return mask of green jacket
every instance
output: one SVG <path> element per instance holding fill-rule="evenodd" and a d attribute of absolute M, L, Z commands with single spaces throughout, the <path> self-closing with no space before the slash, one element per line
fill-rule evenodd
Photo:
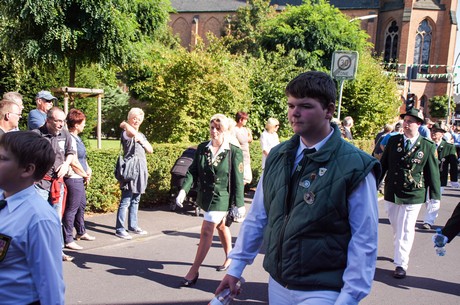
<path fill-rule="evenodd" d="M 403 135 L 393 135 L 389 140 L 384 150 L 382 157 L 380 161 L 382 165 L 382 178 L 386 173 L 384 192 L 384 199 L 397 204 L 420 204 L 426 202 L 426 196 L 428 186 L 431 199 L 440 200 L 440 180 L 438 164 L 438 160 L 436 154 L 436 146 L 432 141 L 420 135 L 409 152 L 404 152 L 404 139 Z"/>
<path fill-rule="evenodd" d="M 440 176 L 441 186 L 445 186 L 447 185 L 449 173 L 450 173 L 450 179 L 453 183 L 458 181 L 458 164 L 456 150 L 454 145 L 447 142 L 443 139 L 437 147 L 437 151 L 439 163 Z"/>
<path fill-rule="evenodd" d="M 199 144 L 192 163 L 189 168 L 185 179 L 182 186 L 187 194 L 195 181 L 197 193 L 197 204 L 205 211 L 227 211 L 229 208 L 230 197 L 229 186 L 229 164 L 231 164 L 231 187 L 233 191 L 234 203 L 239 207 L 244 206 L 243 160 L 242 151 L 236 146 L 229 144 L 230 150 L 226 149 L 218 155 L 214 164 L 211 164 L 211 152 L 207 146 L 209 141 Z M 231 156 L 231 160 L 229 162 L 229 152 Z"/>
<path fill-rule="evenodd" d="M 268 218 L 264 238 L 266 249 L 264 268 L 278 283 L 290 289 L 301 290 L 340 290 L 343 286 L 342 277 L 347 264 L 347 256 L 348 244 L 352 235 L 348 218 L 347 198 L 372 169 L 378 179 L 380 166 L 377 160 L 342 139 L 340 132 L 335 125 L 333 135 L 320 150 L 309 155 L 310 160 L 304 167 L 292 202 L 287 202 L 289 184 L 295 156 L 300 140 L 298 135 L 272 149 L 267 159 L 263 180 L 264 190 L 264 203 Z"/>

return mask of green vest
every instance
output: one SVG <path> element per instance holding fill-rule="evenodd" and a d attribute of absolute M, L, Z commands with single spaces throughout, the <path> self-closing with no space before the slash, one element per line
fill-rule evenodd
<path fill-rule="evenodd" d="M 227 211 L 229 207 L 230 196 L 229 185 L 229 165 L 233 166 L 230 171 L 232 176 L 231 185 L 235 204 L 239 207 L 244 206 L 243 158 L 242 152 L 240 148 L 234 145 L 230 144 L 230 150 L 225 150 L 218 155 L 214 164 L 210 164 L 211 153 L 207 145 L 209 141 L 199 144 L 192 163 L 189 168 L 185 179 L 183 183 L 182 188 L 188 193 L 195 181 L 197 193 L 197 204 L 205 211 Z M 229 156 L 231 156 L 231 160 L 229 162 Z"/>
<path fill-rule="evenodd" d="M 381 171 L 377 160 L 342 139 L 338 128 L 334 125 L 334 133 L 320 150 L 310 155 L 308 162 L 303 169 L 300 180 L 293 193 L 292 202 L 287 202 L 287 196 L 293 163 L 300 139 L 298 135 L 272 149 L 267 159 L 263 181 L 264 203 L 268 218 L 264 239 L 266 246 L 264 268 L 278 283 L 290 289 L 301 290 L 340 290 L 343 286 L 342 277 L 347 264 L 347 256 L 348 244 L 351 238 L 351 231 L 348 219 L 347 199 L 350 194 L 373 169 L 377 180 Z"/>
<path fill-rule="evenodd" d="M 440 177 L 435 143 L 425 137 L 419 136 L 415 143 L 407 153 L 404 148 L 404 139 L 403 135 L 393 135 L 389 140 L 384 150 L 382 157 L 380 161 L 382 165 L 382 179 L 386 173 L 384 192 L 384 199 L 397 204 L 420 204 L 426 201 L 427 188 L 429 187 L 430 197 L 432 199 L 440 200 Z"/>

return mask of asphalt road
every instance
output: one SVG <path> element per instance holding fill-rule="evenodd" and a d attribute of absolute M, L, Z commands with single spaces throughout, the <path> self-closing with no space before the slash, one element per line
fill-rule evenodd
<path fill-rule="evenodd" d="M 98 238 L 94 241 L 80 241 L 79 244 L 86 248 L 80 251 L 65 251 L 76 258 L 72 263 L 64 263 L 64 276 L 66 284 L 66 303 L 70 305 L 79 304 L 180 304 L 195 305 L 208 303 L 224 274 L 214 269 L 223 262 L 224 256 L 217 235 L 201 269 L 198 283 L 192 288 L 179 288 L 179 282 L 186 273 L 193 260 L 197 246 L 202 218 L 193 216 L 194 210 L 190 207 L 171 213 L 169 206 L 165 205 L 157 209 L 139 211 L 139 225 L 150 233 L 145 236 L 136 236 L 130 241 L 122 240 L 114 236 L 115 214 L 91 216 L 86 217 L 88 232 Z M 393 253 L 391 228 L 383 208 L 383 203 L 379 203 L 380 222 L 379 233 L 379 248 L 376 272 L 371 293 L 360 303 L 371 305 L 402 304 L 409 305 L 460 304 L 460 273 L 458 265 L 460 253 L 460 237 L 448 245 L 446 257 L 437 257 L 430 240 L 435 231 L 417 230 L 407 277 L 401 280 L 392 278 L 394 267 L 391 261 Z M 268 304 L 267 291 L 267 274 L 262 267 L 263 254 L 259 254 L 252 266 L 247 267 L 244 274 L 246 280 L 242 293 L 233 304 Z M 451 214 L 455 206 L 460 200 L 460 191 L 447 187 L 441 203 L 441 211 L 436 224 L 442 226 Z M 231 229 L 233 236 L 237 236 L 241 224 L 232 224 Z M 418 219 L 422 219 L 423 207 Z"/>

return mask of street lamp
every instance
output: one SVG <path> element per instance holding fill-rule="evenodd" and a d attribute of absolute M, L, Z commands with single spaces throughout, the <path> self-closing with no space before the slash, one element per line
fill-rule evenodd
<path fill-rule="evenodd" d="M 367 15 L 353 18 L 348 22 L 352 22 L 356 20 L 365 20 L 372 19 L 378 17 L 378 15 L 376 14 L 370 14 L 372 15 Z"/>

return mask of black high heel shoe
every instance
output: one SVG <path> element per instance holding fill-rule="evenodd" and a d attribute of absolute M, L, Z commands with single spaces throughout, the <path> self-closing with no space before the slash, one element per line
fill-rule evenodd
<path fill-rule="evenodd" d="M 195 285 L 198 279 L 199 275 L 199 273 L 197 273 L 194 279 L 190 280 L 184 279 L 186 278 L 182 279 L 182 280 L 180 284 L 181 287 L 191 287 Z"/>
<path fill-rule="evenodd" d="M 227 271 L 229 267 L 229 265 L 225 266 L 224 265 L 216 267 L 216 271 L 220 272 Z"/>

